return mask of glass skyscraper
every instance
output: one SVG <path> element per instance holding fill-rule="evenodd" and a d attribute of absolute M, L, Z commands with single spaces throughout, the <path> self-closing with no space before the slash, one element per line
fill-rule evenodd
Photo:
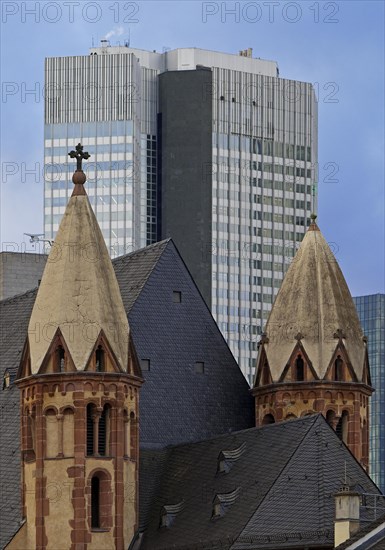
<path fill-rule="evenodd" d="M 363 330 L 368 339 L 368 351 L 372 385 L 375 390 L 371 398 L 370 405 L 370 436 L 369 471 L 372 478 L 382 491 L 385 494 L 385 294 L 376 294 L 372 295 L 353 297 Z"/>
<path fill-rule="evenodd" d="M 277 63 L 252 57 L 251 49 L 237 55 L 187 48 L 159 53 L 124 47 L 110 47 L 106 41 L 85 56 L 46 59 L 45 142 L 45 237 L 53 240 L 72 187 L 70 178 L 73 168 L 66 155 L 79 140 L 93 157 L 84 165 L 88 173 L 88 193 L 112 256 L 117 256 L 167 237 L 173 238 L 246 377 L 251 381 L 257 353 L 256 344 L 288 265 L 303 237 L 312 211 L 316 209 L 317 183 L 317 102 L 312 84 L 280 78 Z"/>

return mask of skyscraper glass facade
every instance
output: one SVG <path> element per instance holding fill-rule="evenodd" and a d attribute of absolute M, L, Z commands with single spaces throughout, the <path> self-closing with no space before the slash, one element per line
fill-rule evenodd
<path fill-rule="evenodd" d="M 369 361 L 372 385 L 375 390 L 371 398 L 370 407 L 370 438 L 369 467 L 370 475 L 381 490 L 385 494 L 385 294 L 376 294 L 374 295 L 361 296 L 353 298 L 363 330 L 368 339 L 368 345 Z"/>
<path fill-rule="evenodd" d="M 46 179 L 45 184 L 45 238 L 53 239 L 72 188 L 71 177 L 73 165 L 67 155 L 79 140 L 92 156 L 85 164 L 88 179 L 87 190 L 112 256 L 124 254 L 166 236 L 173 237 L 246 377 L 251 382 L 254 374 L 258 337 L 261 333 L 285 272 L 304 234 L 317 199 L 317 102 L 312 84 L 279 78 L 277 63 L 255 58 L 189 48 L 159 53 L 125 47 L 104 46 L 90 49 L 90 56 L 46 59 L 45 146 Z M 189 144 L 188 131 L 172 151 L 162 142 L 164 130 L 160 121 L 159 77 L 169 74 L 163 90 L 172 97 L 167 112 L 161 113 L 164 122 L 178 116 L 183 126 L 184 109 L 190 108 L 198 114 L 204 101 L 210 101 L 210 120 L 201 123 L 201 136 L 206 145 L 209 134 L 210 150 L 199 157 L 199 146 L 194 158 L 200 169 L 188 179 L 189 166 L 188 155 L 181 162 L 182 150 Z M 210 208 L 186 209 L 186 215 L 198 229 L 198 238 L 184 239 L 186 231 L 181 218 L 166 235 L 162 229 L 176 213 L 178 205 L 167 206 L 164 191 L 169 184 L 170 165 L 182 191 L 181 202 L 189 202 L 198 187 L 196 177 L 204 178 Z M 170 74 L 197 73 L 203 69 L 211 73 L 193 93 Z M 199 275 L 194 272 L 199 254 L 210 254 L 209 261 L 201 262 Z M 193 260 L 189 262 L 188 248 L 200 247 Z"/>

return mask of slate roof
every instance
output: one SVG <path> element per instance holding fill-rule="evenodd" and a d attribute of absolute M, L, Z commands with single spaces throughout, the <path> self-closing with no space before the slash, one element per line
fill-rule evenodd
<path fill-rule="evenodd" d="M 343 483 L 346 463 L 347 479 L 363 492 L 380 494 L 378 489 L 320 414 L 301 419 L 247 430 L 196 443 L 172 447 L 163 472 L 162 479 L 147 522 L 148 527 L 141 550 L 156 550 L 204 548 L 241 550 L 313 547 L 333 548 L 334 495 Z M 218 458 L 223 450 L 239 449 L 243 444 L 246 448 L 228 473 L 218 473 Z M 227 495 L 237 490 L 239 495 L 220 518 L 212 519 L 215 495 Z M 182 502 L 183 507 L 169 528 L 160 527 L 160 519 L 163 507 Z M 147 484 L 146 462 L 141 465 L 141 483 Z M 361 514 L 363 521 L 368 519 L 372 511 L 362 507 Z"/>
<path fill-rule="evenodd" d="M 19 434 L 19 390 L 13 383 L 8 389 L 2 389 L 4 371 L 8 369 L 11 374 L 11 379 L 15 378 L 23 348 L 28 324 L 35 298 L 36 292 L 32 291 L 0 302 L 0 421 L 0 547 L 2 548 L 6 542 L 18 528 L 21 519 L 20 512 L 20 454 L 19 449 L 20 445 Z"/>
<path fill-rule="evenodd" d="M 151 359 L 151 371 L 143 373 L 146 383 L 142 386 L 140 400 L 140 446 L 161 448 L 171 444 L 202 439 L 230 431 L 236 431 L 254 425 L 254 406 L 248 385 L 172 241 L 166 240 L 114 260 L 113 263 L 139 358 Z M 1 422 L 0 437 L 0 548 L 16 530 L 20 517 L 19 396 L 17 387 L 13 386 L 0 392 Z M 7 368 L 15 378 L 18 368 L 37 289 L 0 302 L 0 383 Z M 200 374 L 195 372 L 195 361 L 205 361 L 206 374 Z M 173 303 L 173 289 L 182 292 L 182 303 Z M 149 483 L 146 492 L 150 501 L 152 487 Z"/>
<path fill-rule="evenodd" d="M 129 311 L 129 320 L 138 357 L 142 359 L 150 359 L 150 371 L 141 371 L 145 381 L 140 392 L 140 435 L 141 447 L 157 447 L 202 439 L 254 426 L 254 402 L 249 392 L 249 387 L 224 339 L 172 241 L 159 244 L 164 248 L 148 277 L 145 285 Z M 117 271 L 118 280 L 121 285 L 125 308 L 129 308 L 131 301 L 125 289 L 130 277 Z M 195 362 L 204 361 L 205 374 L 195 373 Z M 173 303 L 173 291 L 181 291 L 181 303 Z M 141 260 L 148 263 L 147 255 L 157 253 L 154 247 Z"/>

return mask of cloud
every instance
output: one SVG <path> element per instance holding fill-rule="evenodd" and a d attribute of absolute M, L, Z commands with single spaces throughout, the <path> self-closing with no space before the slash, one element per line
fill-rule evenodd
<path fill-rule="evenodd" d="M 124 34 L 124 27 L 120 26 L 119 26 L 107 32 L 104 38 L 107 40 L 114 36 L 120 36 Z"/>

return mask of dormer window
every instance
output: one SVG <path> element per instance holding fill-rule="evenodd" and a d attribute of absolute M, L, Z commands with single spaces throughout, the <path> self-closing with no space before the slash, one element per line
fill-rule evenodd
<path fill-rule="evenodd" d="M 304 362 L 301 356 L 299 354 L 296 360 L 295 365 L 296 380 L 299 381 L 304 381 Z"/>
<path fill-rule="evenodd" d="M 97 350 L 96 351 L 96 371 L 99 372 L 103 372 L 104 370 L 105 364 L 105 360 L 104 351 L 102 347 L 103 346 L 98 346 Z"/>
<path fill-rule="evenodd" d="M 57 370 L 60 372 L 64 372 L 65 368 L 65 351 L 63 347 L 61 346 L 60 345 L 57 349 Z"/>

